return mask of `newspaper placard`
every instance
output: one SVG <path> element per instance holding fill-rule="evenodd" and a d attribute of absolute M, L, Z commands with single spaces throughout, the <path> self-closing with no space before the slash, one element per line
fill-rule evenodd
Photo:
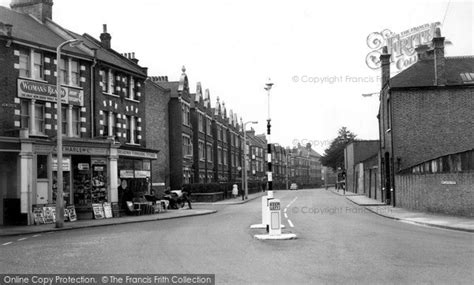
<path fill-rule="evenodd" d="M 104 214 L 105 218 L 111 218 L 113 217 L 111 204 L 107 202 L 104 202 L 103 204 Z"/>
<path fill-rule="evenodd" d="M 104 210 L 103 205 L 98 203 L 93 203 L 95 204 L 92 204 L 93 213 L 94 215 L 94 219 L 103 219 L 104 217 Z"/>

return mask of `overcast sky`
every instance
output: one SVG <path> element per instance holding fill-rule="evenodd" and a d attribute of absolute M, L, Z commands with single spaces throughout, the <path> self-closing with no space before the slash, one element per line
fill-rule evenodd
<path fill-rule="evenodd" d="M 224 101 L 228 110 L 233 109 L 244 121 L 257 120 L 256 132 L 265 132 L 267 113 L 267 96 L 263 87 L 269 76 L 274 84 L 271 95 L 272 141 L 290 147 L 294 143 L 311 141 L 318 152 L 323 152 L 340 127 L 346 126 L 361 139 L 378 139 L 377 123 L 378 96 L 362 97 L 363 93 L 379 92 L 380 86 L 380 72 L 369 69 L 364 60 L 370 50 L 366 43 L 368 34 L 388 29 L 396 33 L 428 23 L 443 22 L 442 34 L 453 43 L 445 48 L 449 56 L 474 55 L 473 31 L 473 1 L 451 1 L 448 9 L 448 1 L 311 1 L 244 1 L 208 0 L 204 1 L 114 0 L 54 0 L 53 20 L 64 27 L 78 33 L 87 33 L 99 38 L 104 23 L 112 37 L 112 48 L 121 53 L 134 51 L 140 65 L 148 67 L 149 75 L 167 75 L 170 80 L 179 80 L 181 68 L 185 64 L 193 93 L 197 82 L 201 82 L 204 89 L 209 88 L 213 105 L 218 95 Z M 10 0 L 0 0 L 0 5 L 9 6 Z M 317 83 L 309 82 L 310 78 L 316 78 Z"/>

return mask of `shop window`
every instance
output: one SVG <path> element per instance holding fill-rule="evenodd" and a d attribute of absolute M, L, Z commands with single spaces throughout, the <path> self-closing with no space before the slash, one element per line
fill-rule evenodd
<path fill-rule="evenodd" d="M 35 52 L 34 53 L 33 52 L 34 56 L 33 75 L 33 78 L 38 79 L 44 79 L 44 75 L 43 70 L 44 72 L 43 63 L 43 56 L 41 53 Z"/>
<path fill-rule="evenodd" d="M 29 78 L 31 74 L 30 69 L 30 53 L 31 52 L 22 50 L 20 51 L 19 62 L 19 74 L 22 78 L 23 77 Z"/>
<path fill-rule="evenodd" d="M 48 174 L 47 168 L 47 164 L 48 156 L 46 155 L 37 155 L 37 178 L 40 179 L 46 179 L 48 178 L 47 174 Z"/>
<path fill-rule="evenodd" d="M 29 129 L 30 113 L 30 100 L 21 100 L 20 119 L 20 127 L 23 128 Z"/>

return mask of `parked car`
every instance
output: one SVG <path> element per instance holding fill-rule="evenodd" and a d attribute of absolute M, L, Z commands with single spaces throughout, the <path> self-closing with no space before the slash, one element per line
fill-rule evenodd
<path fill-rule="evenodd" d="M 290 190 L 298 190 L 298 187 L 296 183 L 292 183 L 290 186 Z"/>

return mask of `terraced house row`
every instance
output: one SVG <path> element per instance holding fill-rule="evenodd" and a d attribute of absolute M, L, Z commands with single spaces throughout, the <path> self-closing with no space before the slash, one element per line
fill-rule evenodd
<path fill-rule="evenodd" d="M 17 223 L 28 224 L 33 223 L 32 210 L 35 206 L 56 204 L 57 181 L 57 129 L 61 130 L 63 141 L 63 189 L 66 206 L 74 206 L 79 219 L 93 218 L 92 204 L 110 202 L 115 215 L 123 211 L 126 192 L 139 196 L 152 190 L 179 189 L 185 184 L 220 182 L 240 183 L 242 174 L 243 152 L 243 138 L 242 119 L 218 97 L 212 98 L 209 90 L 198 84 L 192 93 L 184 66 L 176 81 L 168 80 L 168 76 L 149 76 L 147 68 L 140 66 L 134 52 L 119 53 L 113 49 L 112 38 L 105 25 L 98 39 L 88 34 L 79 34 L 64 28 L 52 20 L 53 0 L 12 0 L 10 8 L 0 7 L 0 154 L 0 225 Z M 247 168 L 249 173 L 256 170 L 254 178 L 266 183 L 265 145 L 260 145 L 257 157 L 248 160 L 259 169 Z M 57 126 L 57 92 L 61 92 L 62 124 Z M 79 40 L 82 45 L 64 45 L 57 61 L 57 47 L 70 40 Z M 249 152 L 257 146 L 249 140 Z M 55 86 L 59 77 L 60 90 Z"/>

